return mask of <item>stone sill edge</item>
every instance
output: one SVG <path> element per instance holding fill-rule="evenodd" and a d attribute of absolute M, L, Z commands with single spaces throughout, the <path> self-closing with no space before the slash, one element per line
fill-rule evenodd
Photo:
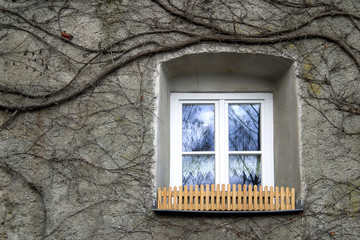
<path fill-rule="evenodd" d="M 202 211 L 188 210 L 174 210 L 160 209 L 154 208 L 151 210 L 157 213 L 171 213 L 180 214 L 182 213 L 187 214 L 191 213 L 202 214 L 236 214 L 240 215 L 245 214 L 243 215 L 257 214 L 255 215 L 262 214 L 266 215 L 273 214 L 278 214 L 285 213 L 283 214 L 290 213 L 298 213 L 303 212 L 303 209 L 301 208 L 289 210 L 284 210 L 264 211 L 216 211 L 206 211 L 200 210 Z"/>
<path fill-rule="evenodd" d="M 248 215 L 252 215 L 250 214 L 257 215 L 265 215 L 276 214 L 299 213 L 303 212 L 303 208 L 304 202 L 303 200 L 298 200 L 295 205 L 295 209 L 287 210 L 280 210 L 260 211 L 253 210 L 251 211 L 239 211 L 233 210 L 225 211 L 219 210 L 221 211 L 214 210 L 216 211 L 200 210 L 179 210 L 163 209 L 159 209 L 158 210 L 156 206 L 153 206 L 152 211 L 156 213 L 163 214 L 169 213 L 178 214 L 183 214 L 181 213 L 187 214 L 191 213 L 202 214 L 229 214 Z"/>

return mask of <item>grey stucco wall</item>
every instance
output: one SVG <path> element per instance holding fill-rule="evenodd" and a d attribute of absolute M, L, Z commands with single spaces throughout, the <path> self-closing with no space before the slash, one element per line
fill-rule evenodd
<path fill-rule="evenodd" d="M 358 239 L 360 234 L 359 210 L 360 202 L 360 136 L 360 94 L 359 73 L 360 5 L 355 1 L 256 1 L 96 1 L 2 1 L 0 8 L 0 239 L 268 239 Z M 152 210 L 156 187 L 165 185 L 168 180 L 168 94 L 172 91 L 206 91 L 215 87 L 220 91 L 229 91 L 235 83 L 237 92 L 256 91 L 274 92 L 275 107 L 275 168 L 278 173 L 274 180 L 281 185 L 295 185 L 299 199 L 304 200 L 304 212 L 300 214 L 208 216 L 193 214 L 184 216 L 155 214 Z M 60 37 L 64 31 L 73 35 L 71 40 Z M 219 77 L 227 80 L 222 84 L 215 83 Z M 202 85 L 193 84 L 196 77 Z M 239 78 L 247 83 L 239 85 Z"/>

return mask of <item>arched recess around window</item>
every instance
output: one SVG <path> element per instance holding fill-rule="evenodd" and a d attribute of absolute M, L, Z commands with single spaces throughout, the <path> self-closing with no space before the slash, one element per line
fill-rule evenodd
<path fill-rule="evenodd" d="M 275 186 L 294 187 L 299 197 L 300 191 L 299 140 L 298 97 L 296 89 L 296 80 L 294 72 L 294 62 L 285 58 L 263 54 L 237 53 L 222 52 L 220 53 L 201 53 L 182 56 L 160 64 L 160 76 L 158 87 L 158 101 L 155 144 L 156 148 L 156 187 L 169 187 L 170 177 L 170 94 L 174 92 L 193 93 L 202 93 L 206 92 L 217 93 L 252 93 L 256 92 L 273 93 L 274 127 L 274 176 Z"/>

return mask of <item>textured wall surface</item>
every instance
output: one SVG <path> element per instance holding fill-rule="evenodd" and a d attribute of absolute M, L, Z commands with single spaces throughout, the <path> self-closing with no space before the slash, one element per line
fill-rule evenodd
<path fill-rule="evenodd" d="M 360 3 L 355 0 L 243 0 L 213 0 L 144 0 L 126 1 L 84 0 L 50 1 L 0 0 L 0 239 L 360 239 Z M 300 214 L 272 215 L 201 216 L 196 214 L 184 216 L 158 215 L 152 211 L 156 179 L 160 173 L 156 171 L 156 129 L 159 89 L 159 63 L 190 54 L 219 52 L 265 54 L 287 58 L 294 62 L 296 87 L 298 100 L 299 134 L 300 198 L 304 200 L 304 212 Z"/>

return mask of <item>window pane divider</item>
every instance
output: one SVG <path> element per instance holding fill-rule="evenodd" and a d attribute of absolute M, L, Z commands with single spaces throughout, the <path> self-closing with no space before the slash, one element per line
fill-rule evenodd
<path fill-rule="evenodd" d="M 207 151 L 209 152 L 201 151 L 202 152 L 198 151 L 196 152 L 182 152 L 182 155 L 215 155 L 215 151 Z"/>
<path fill-rule="evenodd" d="M 229 151 L 228 153 L 231 155 L 260 155 L 263 153 L 260 151 Z"/>

